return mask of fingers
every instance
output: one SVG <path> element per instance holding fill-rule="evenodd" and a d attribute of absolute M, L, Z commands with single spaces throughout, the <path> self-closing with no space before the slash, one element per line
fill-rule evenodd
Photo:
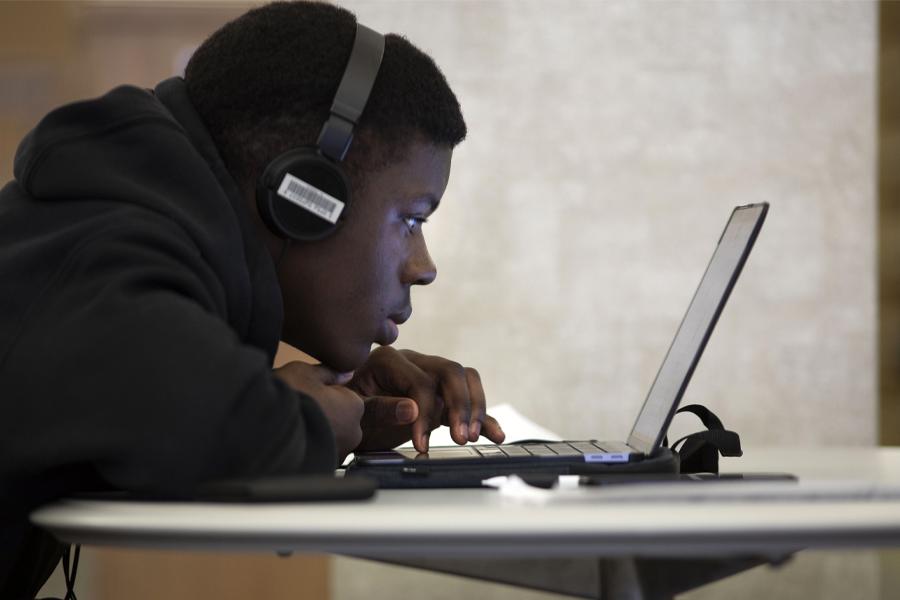
<path fill-rule="evenodd" d="M 334 380 L 334 385 L 345 385 L 352 380 L 354 374 L 351 370 L 351 372 L 340 373 L 336 373 L 335 382 Z"/>
<path fill-rule="evenodd" d="M 472 368 L 464 369 L 470 406 L 470 415 L 468 423 L 468 441 L 474 442 L 477 441 L 482 431 L 482 422 L 485 418 L 485 396 L 480 376 L 476 370 Z"/>
<path fill-rule="evenodd" d="M 505 440 L 505 434 L 497 421 L 492 417 L 485 414 L 482 426 L 482 434 L 494 443 L 499 444 Z"/>
<path fill-rule="evenodd" d="M 349 386 L 370 397 L 387 396 L 396 396 L 411 399 L 417 404 L 417 414 L 410 430 L 414 446 L 420 452 L 427 452 L 428 440 L 431 430 L 439 426 L 443 409 L 443 403 L 437 391 L 436 380 L 418 365 L 409 360 L 408 356 L 390 347 L 381 347 L 372 352 L 368 360 L 355 374 Z"/>
<path fill-rule="evenodd" d="M 445 361 L 436 374 L 442 396 L 447 412 L 447 424 L 450 430 L 451 437 L 456 444 L 464 445 L 470 438 L 470 431 L 469 422 L 473 414 L 470 398 L 470 389 L 467 382 L 466 369 L 457 363 Z"/>
<path fill-rule="evenodd" d="M 352 374 L 339 373 L 321 364 L 310 365 L 313 376 L 324 385 L 342 385 L 349 381 Z"/>
<path fill-rule="evenodd" d="M 342 385 L 348 382 L 352 377 L 353 373 L 339 373 L 321 364 L 311 364 L 299 361 L 292 361 L 274 370 L 274 373 L 289 383 L 294 383 L 299 381 L 316 382 L 326 385 Z"/>
<path fill-rule="evenodd" d="M 336 387 L 330 399 L 331 410 L 325 410 L 327 418 L 330 412 L 333 416 L 330 420 L 340 454 L 345 457 L 347 453 L 360 444 L 363 434 L 360 422 L 364 416 L 364 403 L 360 397 L 350 390 Z"/>
<path fill-rule="evenodd" d="M 429 400 L 427 395 L 423 395 L 418 398 L 419 408 L 419 416 L 412 426 L 412 442 L 417 451 L 421 453 L 428 453 L 430 434 L 433 429 L 440 425 L 440 416 L 443 403 L 432 393 Z M 431 410 L 427 410 L 425 405 L 430 405 Z"/>
<path fill-rule="evenodd" d="M 411 398 L 393 397 L 373 397 L 365 399 L 365 408 L 361 423 L 363 429 L 373 429 L 409 425 L 417 420 L 419 413 L 418 405 Z"/>
<path fill-rule="evenodd" d="M 342 459 L 354 448 L 360 444 L 363 434 L 360 423 L 364 415 L 364 403 L 361 397 L 351 390 L 343 386 L 323 384 L 321 379 L 328 379 L 327 375 L 316 369 L 296 369 L 297 373 L 307 377 L 294 379 L 295 389 L 307 395 L 316 402 L 331 426 L 339 456 Z"/>
<path fill-rule="evenodd" d="M 332 387 L 340 385 L 348 379 L 353 374 L 340 374 L 322 365 L 314 365 L 298 361 L 293 361 L 273 370 L 273 375 L 294 389 L 314 396 L 323 386 Z"/>
<path fill-rule="evenodd" d="M 480 376 L 474 368 L 465 368 L 458 363 L 436 356 L 428 356 L 406 350 L 401 353 L 435 379 L 446 411 L 443 421 L 449 427 L 451 437 L 455 443 L 462 445 L 470 441 L 477 441 L 482 432 L 486 402 Z M 492 430 L 491 435 L 497 436 L 497 431 Z M 418 451 L 425 450 L 417 446 Z"/>
<path fill-rule="evenodd" d="M 414 401 L 417 412 L 408 431 L 416 450 L 423 453 L 428 451 L 430 432 L 442 423 L 448 425 L 453 442 L 461 445 L 478 440 L 481 434 L 494 441 L 503 440 L 505 436 L 494 419 L 487 417 L 485 395 L 480 376 L 476 370 L 437 356 L 429 356 L 406 350 L 398 351 L 390 347 L 382 347 L 373 351 L 366 363 L 356 371 L 348 386 L 362 395 L 376 399 L 370 407 L 367 403 L 364 429 L 375 432 L 393 424 L 409 425 L 396 411 L 401 407 L 409 407 L 400 400 Z M 380 419 L 387 420 L 376 428 L 375 423 Z"/>
<path fill-rule="evenodd" d="M 461 445 L 478 440 L 482 429 L 482 422 L 485 416 L 485 395 L 479 374 L 474 368 L 465 368 L 454 362 L 434 357 L 437 364 L 432 367 L 432 373 L 436 375 L 447 414 L 445 421 L 449 428 L 451 437 L 455 443 Z"/>
<path fill-rule="evenodd" d="M 436 381 L 424 370 L 412 362 L 405 356 L 392 348 L 386 348 L 375 351 L 380 354 L 380 358 L 390 370 L 392 382 L 395 392 L 414 400 L 417 406 L 417 414 L 411 429 L 413 446 L 420 452 L 428 452 L 430 432 L 440 425 L 441 417 L 443 410 L 443 402 L 436 389 Z"/>

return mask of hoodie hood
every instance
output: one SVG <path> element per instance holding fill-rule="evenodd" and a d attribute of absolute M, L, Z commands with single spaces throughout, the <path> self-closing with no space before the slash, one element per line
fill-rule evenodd
<path fill-rule="evenodd" d="M 280 332 L 282 309 L 277 283 L 272 261 L 252 227 L 252 215 L 220 158 L 212 140 L 190 102 L 180 77 L 162 82 L 154 91 L 123 85 L 98 98 L 66 105 L 48 114 L 22 141 L 15 157 L 14 176 L 30 197 L 40 201 L 102 200 L 135 205 L 161 214 L 180 225 L 208 260 L 224 288 L 229 306 L 251 306 L 252 310 L 228 311 L 229 322 L 245 340 L 263 349 L 273 358 Z M 263 298 L 253 298 L 267 288 Z"/>

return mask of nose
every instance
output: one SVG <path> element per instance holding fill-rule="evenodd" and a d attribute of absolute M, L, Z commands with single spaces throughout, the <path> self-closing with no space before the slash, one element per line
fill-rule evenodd
<path fill-rule="evenodd" d="M 403 283 L 409 285 L 427 285 L 431 283 L 436 279 L 437 273 L 436 266 L 431 258 L 423 239 L 416 250 L 411 255 L 405 266 L 403 277 Z"/>

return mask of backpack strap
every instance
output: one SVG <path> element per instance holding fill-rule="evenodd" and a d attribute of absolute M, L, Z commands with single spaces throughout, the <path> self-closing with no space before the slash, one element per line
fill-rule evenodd
<path fill-rule="evenodd" d="M 701 405 L 695 404 L 682 407 L 675 413 L 688 412 L 696 415 L 707 429 L 683 437 L 671 444 L 670 448 L 679 455 L 682 473 L 698 473 L 703 472 L 718 473 L 718 456 L 739 457 L 743 455 L 741 447 L 739 435 L 735 432 L 725 429 L 721 421 L 713 412 Z M 667 436 L 663 443 L 668 446 Z"/>

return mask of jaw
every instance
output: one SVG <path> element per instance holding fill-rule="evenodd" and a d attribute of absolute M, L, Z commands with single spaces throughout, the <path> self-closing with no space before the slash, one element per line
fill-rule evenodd
<path fill-rule="evenodd" d="M 284 339 L 286 342 L 308 354 L 333 371 L 343 373 L 354 371 L 364 364 L 371 350 L 372 342 L 362 341 L 352 342 L 345 340 L 335 345 L 333 338 L 328 337 L 314 341 L 307 338 Z"/>

